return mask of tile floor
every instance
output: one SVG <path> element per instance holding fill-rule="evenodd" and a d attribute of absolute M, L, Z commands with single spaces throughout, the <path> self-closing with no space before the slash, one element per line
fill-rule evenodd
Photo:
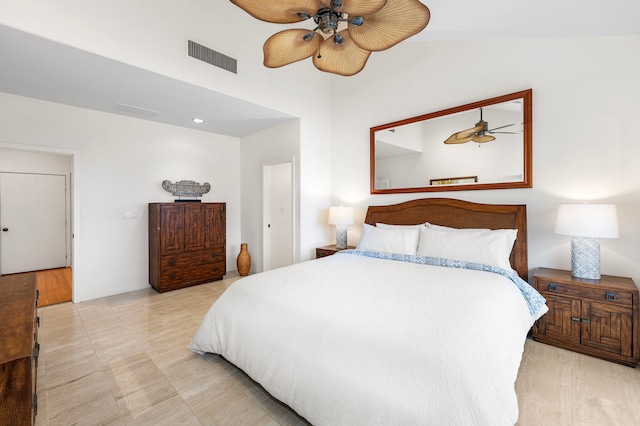
<path fill-rule="evenodd" d="M 201 357 L 187 350 L 186 345 L 212 302 L 238 277 L 213 283 L 160 294 L 151 288 L 78 304 L 66 303 L 40 308 L 41 324 L 39 335 L 41 349 L 38 370 L 38 408 L 37 425 L 301 425 L 307 424 L 287 407 L 272 398 L 241 371 L 220 357 L 212 355 Z M 524 356 L 516 385 L 521 412 L 518 425 L 640 425 L 640 368 L 633 369 L 527 340 Z"/>

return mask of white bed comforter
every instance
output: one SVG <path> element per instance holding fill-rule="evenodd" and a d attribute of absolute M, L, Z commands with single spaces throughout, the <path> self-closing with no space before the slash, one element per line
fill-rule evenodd
<path fill-rule="evenodd" d="M 243 370 L 269 392 L 315 425 L 514 425 L 518 417 L 518 406 L 514 387 L 527 333 L 536 318 L 531 315 L 521 293 L 508 278 L 494 273 L 416 264 L 337 253 L 332 256 L 246 277 L 232 284 L 211 307 L 189 345 L 194 352 L 219 354 Z"/>

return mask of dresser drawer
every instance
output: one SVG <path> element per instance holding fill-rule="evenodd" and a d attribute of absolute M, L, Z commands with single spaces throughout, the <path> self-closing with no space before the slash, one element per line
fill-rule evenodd
<path fill-rule="evenodd" d="M 196 265 L 205 265 L 217 262 L 225 262 L 225 255 L 224 248 L 216 248 L 214 249 L 197 251 L 178 254 L 161 256 L 160 264 L 160 268 L 162 272 L 168 271 L 177 268 L 190 267 Z"/>
<path fill-rule="evenodd" d="M 632 306 L 633 302 L 633 296 L 630 291 L 618 290 L 613 290 L 606 288 L 599 289 L 596 284 L 588 287 L 571 284 L 558 283 L 551 281 L 537 280 L 536 288 L 537 287 L 538 292 L 561 295 L 596 301 L 605 301 L 611 303 L 623 305 Z"/>
<path fill-rule="evenodd" d="M 168 269 L 161 272 L 159 280 L 159 290 L 175 289 L 196 283 L 201 283 L 214 280 L 219 279 L 226 273 L 225 268 L 225 263 L 221 262 L 210 262 L 212 263 L 200 265 L 197 267 L 192 266 L 186 267 Z"/>
<path fill-rule="evenodd" d="M 0 278 L 0 309 L 0 365 L 0 425 L 33 425 L 37 407 L 36 389 L 37 361 L 39 350 L 37 330 L 39 323 L 37 315 L 37 286 L 35 273 L 6 275 Z"/>

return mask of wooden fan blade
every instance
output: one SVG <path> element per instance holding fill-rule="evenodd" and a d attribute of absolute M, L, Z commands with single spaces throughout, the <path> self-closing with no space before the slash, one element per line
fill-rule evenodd
<path fill-rule="evenodd" d="M 387 2 L 387 0 L 345 0 L 342 5 L 337 11 L 348 14 L 351 17 L 369 15 L 379 11 Z M 320 0 L 326 7 L 330 7 L 331 0 Z"/>
<path fill-rule="evenodd" d="M 459 134 L 461 133 L 456 133 L 452 135 L 448 138 L 448 139 L 443 142 L 446 144 L 460 144 L 469 142 L 472 138 L 472 136 L 470 136 L 464 137 Z"/>
<path fill-rule="evenodd" d="M 334 43 L 334 38 L 330 37 L 323 41 L 319 48 L 318 55 L 313 56 L 313 63 L 319 70 L 344 76 L 348 76 L 355 75 L 363 69 L 369 57 L 371 52 L 360 48 L 353 41 L 348 30 L 343 30 L 338 33 L 343 36 L 343 40 L 341 44 Z"/>
<path fill-rule="evenodd" d="M 311 40 L 306 41 L 302 38 L 311 31 L 304 29 L 289 29 L 277 33 L 271 36 L 265 43 L 263 48 L 264 54 L 264 66 L 271 68 L 275 68 L 290 64 L 307 58 L 313 55 L 318 49 L 323 39 L 319 34 L 315 34 Z"/>
<path fill-rule="evenodd" d="M 447 144 L 458 144 L 465 143 L 471 141 L 473 136 L 478 132 L 482 130 L 486 125 L 478 125 L 478 126 L 452 134 L 444 143 Z"/>
<path fill-rule="evenodd" d="M 298 12 L 306 13 L 312 16 L 316 14 L 319 9 L 323 7 L 321 0 L 263 0 L 259 1 L 251 0 L 231 0 L 231 2 L 255 18 L 264 21 L 272 23 L 293 23 L 302 21 L 309 18 L 302 18 L 297 15 Z"/>
<path fill-rule="evenodd" d="M 492 141 L 496 139 L 495 137 L 487 135 L 482 136 L 478 135 L 474 135 L 472 138 L 473 141 L 479 143 L 484 143 Z"/>
<path fill-rule="evenodd" d="M 404 40 L 422 31 L 428 23 L 430 18 L 430 10 L 418 0 L 387 0 L 386 4 L 378 11 L 373 14 L 362 16 L 365 22 L 360 26 L 349 25 L 349 30 L 355 43 L 363 49 L 371 51 L 379 51 L 387 49 Z"/>

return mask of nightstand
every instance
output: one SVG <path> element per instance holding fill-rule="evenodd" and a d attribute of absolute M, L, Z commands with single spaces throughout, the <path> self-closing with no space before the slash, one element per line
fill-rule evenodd
<path fill-rule="evenodd" d="M 533 274 L 533 286 L 546 298 L 549 311 L 533 325 L 533 338 L 538 341 L 570 350 L 633 367 L 640 361 L 639 321 L 639 291 L 632 279 L 621 277 L 604 275 L 598 280 L 584 279 L 572 277 L 570 271 L 544 268 L 540 268 Z"/>
<path fill-rule="evenodd" d="M 334 254 L 343 249 L 337 249 L 335 243 L 334 245 L 330 245 L 316 248 L 316 258 L 319 258 L 329 256 Z M 355 246 L 347 246 L 347 249 L 355 249 Z"/>

